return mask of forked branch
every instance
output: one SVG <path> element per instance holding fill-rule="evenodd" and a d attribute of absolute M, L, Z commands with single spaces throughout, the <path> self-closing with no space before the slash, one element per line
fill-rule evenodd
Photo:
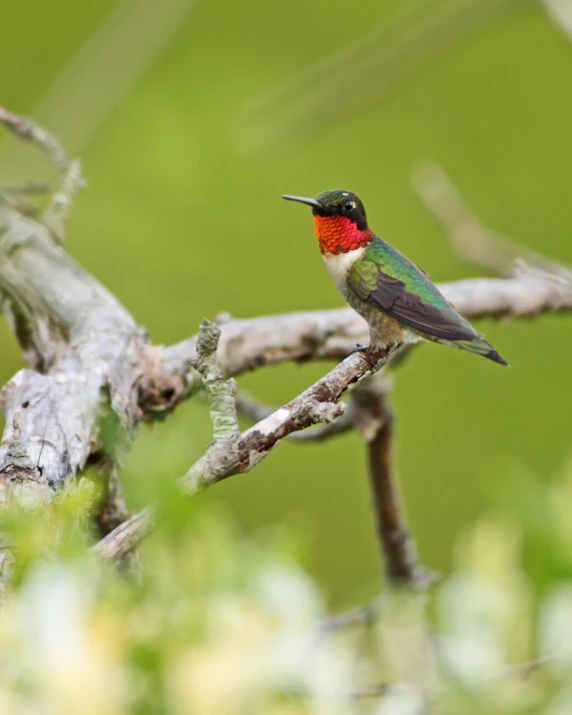
<path fill-rule="evenodd" d="M 373 373 L 370 359 L 360 351 L 349 356 L 324 377 L 293 400 L 263 419 L 232 441 L 215 439 L 213 444 L 180 481 L 181 488 L 188 496 L 194 496 L 216 483 L 233 475 L 247 473 L 271 452 L 279 441 L 314 424 L 322 422 L 333 422 L 345 412 L 345 404 L 338 401 L 365 377 Z M 120 557 L 136 546 L 149 531 L 152 515 L 148 510 L 135 516 L 106 537 L 96 546 L 95 551 L 104 556 Z M 388 355 L 378 355 L 376 369 L 380 369 L 387 360 Z M 211 412 L 216 409 L 210 396 Z"/>

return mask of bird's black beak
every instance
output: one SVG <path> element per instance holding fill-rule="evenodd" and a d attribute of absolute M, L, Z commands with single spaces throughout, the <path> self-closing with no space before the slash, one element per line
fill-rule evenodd
<path fill-rule="evenodd" d="M 287 200 L 294 201 L 306 204 L 315 208 L 322 208 L 320 203 L 315 199 L 296 196 L 290 195 L 284 195 L 281 197 Z"/>

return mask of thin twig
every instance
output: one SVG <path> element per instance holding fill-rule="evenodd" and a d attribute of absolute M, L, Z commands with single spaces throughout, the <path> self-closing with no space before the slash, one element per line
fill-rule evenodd
<path fill-rule="evenodd" d="M 33 120 L 17 115 L 0 106 L 0 123 L 3 124 L 12 131 L 21 139 L 32 143 L 47 155 L 52 162 L 59 173 L 65 174 L 69 167 L 70 161 L 65 150 L 58 139 L 38 125 Z"/>
<path fill-rule="evenodd" d="M 126 521 L 129 517 L 129 511 L 127 507 L 123 490 L 119 477 L 116 465 L 112 463 L 105 463 L 103 470 L 103 475 L 107 481 L 105 497 L 96 517 L 96 521 L 100 531 L 100 536 L 105 536 Z"/>
<path fill-rule="evenodd" d="M 551 662 L 554 658 L 549 656 L 545 656 L 534 660 L 511 664 L 506 666 L 502 672 L 498 676 L 499 679 L 507 679 L 526 680 L 534 673 L 545 666 L 546 664 Z"/>
<path fill-rule="evenodd" d="M 329 618 L 323 621 L 319 629 L 322 634 L 336 631 L 357 625 L 361 626 L 363 625 L 368 626 L 375 621 L 375 610 L 373 605 L 364 605 L 350 610 Z"/>
<path fill-rule="evenodd" d="M 388 684 L 375 685 L 365 686 L 354 689 L 351 693 L 351 697 L 354 699 L 375 699 L 383 697 L 392 691 L 395 686 Z"/>
<path fill-rule="evenodd" d="M 139 512 L 123 523 L 94 545 L 91 550 L 91 552 L 105 559 L 114 560 L 118 561 L 131 552 L 151 533 L 154 521 L 154 511 L 149 507 L 147 507 Z"/>
<path fill-rule="evenodd" d="M 15 194 L 30 196 L 46 195 L 50 190 L 50 185 L 46 182 L 29 180 L 20 185 L 4 184 L 0 184 L 0 191 L 3 191 Z"/>
<path fill-rule="evenodd" d="M 50 230 L 59 244 L 63 243 L 65 236 L 65 227 L 74 199 L 77 194 L 84 186 L 84 180 L 82 175 L 81 164 L 79 160 L 74 160 L 69 165 L 67 169 L 62 175 L 59 188 L 54 194 L 49 205 L 42 216 L 42 221 Z"/>
<path fill-rule="evenodd" d="M 65 226 L 74 198 L 84 185 L 84 181 L 79 160 L 70 160 L 65 150 L 58 139 L 31 120 L 8 111 L 0 106 L 0 122 L 14 132 L 19 138 L 32 143 L 44 152 L 54 165 L 60 177 L 59 185 L 42 217 L 42 222 L 51 232 L 57 242 L 62 243 L 65 236 Z"/>

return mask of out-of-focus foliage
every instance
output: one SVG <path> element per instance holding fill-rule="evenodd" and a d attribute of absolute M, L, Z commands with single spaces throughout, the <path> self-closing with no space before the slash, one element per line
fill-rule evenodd
<path fill-rule="evenodd" d="M 16 715 L 38 712 L 124 715 L 128 714 L 275 715 L 411 715 L 428 711 L 442 715 L 564 715 L 572 711 L 572 535 L 568 517 L 572 503 L 572 464 L 567 464 L 533 500 L 513 498 L 493 504 L 487 513 L 465 529 L 456 546 L 456 570 L 428 593 L 383 592 L 375 602 L 373 623 L 330 630 L 323 626 L 328 614 L 320 591 L 303 567 L 303 550 L 287 531 L 276 528 L 262 541 L 246 537 L 219 508 L 200 501 L 170 508 L 168 499 L 162 504 L 159 530 L 143 546 L 140 558 L 119 570 L 85 555 L 87 518 L 96 501 L 96 489 L 87 479 L 50 509 L 3 519 L 0 525 L 18 556 L 12 587 L 0 616 L 0 711 Z M 513 469 L 515 495 L 534 492 L 536 478 Z M 383 685 L 387 692 L 379 698 L 371 690 Z"/>

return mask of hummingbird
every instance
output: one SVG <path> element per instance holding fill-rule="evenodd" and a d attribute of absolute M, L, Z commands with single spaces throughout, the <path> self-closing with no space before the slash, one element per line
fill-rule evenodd
<path fill-rule="evenodd" d="M 425 273 L 395 248 L 375 234 L 368 226 L 364 205 L 356 194 L 343 190 L 331 190 L 319 194 L 314 198 L 284 195 L 284 199 L 309 205 L 313 212 L 315 233 L 327 268 L 342 296 L 368 323 L 370 334 L 369 354 L 388 354 L 400 346 L 426 340 L 461 349 L 483 356 L 502 365 L 509 365 L 500 355 L 445 298 Z"/>

